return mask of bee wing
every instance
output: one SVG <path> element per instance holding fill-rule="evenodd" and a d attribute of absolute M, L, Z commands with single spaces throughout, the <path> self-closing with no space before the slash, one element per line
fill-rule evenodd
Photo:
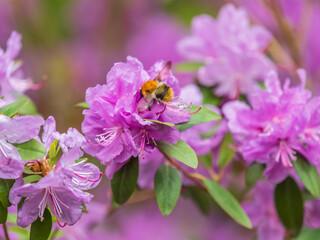
<path fill-rule="evenodd" d="M 158 81 L 162 81 L 160 80 L 165 79 L 169 77 L 170 76 L 170 72 L 172 67 L 172 62 L 170 61 L 168 61 L 163 68 L 159 73 L 157 77 Z"/>

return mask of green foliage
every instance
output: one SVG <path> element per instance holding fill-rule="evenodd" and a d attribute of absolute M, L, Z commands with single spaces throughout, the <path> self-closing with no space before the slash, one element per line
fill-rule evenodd
<path fill-rule="evenodd" d="M 30 100 L 27 98 L 23 98 L 17 101 L 7 105 L 0 109 L 0 112 L 4 115 L 11 117 L 15 115 L 21 111 L 23 107 L 24 108 L 27 105 Z"/>
<path fill-rule="evenodd" d="M 265 169 L 265 165 L 258 163 L 252 163 L 248 168 L 246 172 L 245 178 L 245 182 L 247 187 L 252 188 L 261 177 Z"/>
<path fill-rule="evenodd" d="M 11 203 L 9 201 L 9 194 L 10 190 L 12 187 L 15 181 L 16 180 L 6 179 L 0 179 L 0 202 L 2 205 L 3 206 L 7 208 L 7 207 L 11 206 Z"/>
<path fill-rule="evenodd" d="M 76 103 L 75 107 L 80 108 L 89 109 L 89 106 L 87 102 L 81 102 L 77 104 Z"/>
<path fill-rule="evenodd" d="M 301 154 L 297 153 L 296 155 L 297 159 L 294 163 L 294 167 L 301 181 L 309 192 L 315 197 L 319 198 L 320 196 L 320 181 L 319 174 L 316 167 L 311 165 Z"/>
<path fill-rule="evenodd" d="M 176 126 L 179 131 L 183 131 L 193 126 L 194 125 L 209 122 L 221 119 L 221 116 L 215 112 L 203 106 L 202 107 L 193 105 L 190 111 L 193 112 L 199 110 L 198 112 L 190 115 L 190 121 L 186 122 L 187 123 L 177 124 Z M 200 110 L 198 109 L 201 108 Z"/>
<path fill-rule="evenodd" d="M 210 200 L 211 200 L 209 195 L 203 190 L 198 187 L 194 186 L 188 186 L 185 192 L 184 191 L 184 196 L 187 196 L 191 198 L 203 214 L 208 214 L 210 210 L 211 206 Z"/>
<path fill-rule="evenodd" d="M 252 225 L 250 220 L 247 215 L 242 208 L 239 203 L 232 194 L 222 187 L 217 183 L 214 181 L 208 179 L 204 179 L 203 181 L 210 195 L 221 208 L 230 216 L 240 224 L 245 227 L 251 229 Z"/>
<path fill-rule="evenodd" d="M 166 165 L 161 165 L 158 169 L 155 175 L 154 182 L 154 187 L 156 199 L 160 210 L 163 215 L 167 216 L 171 213 L 175 206 L 180 194 L 182 182 L 181 184 L 181 178 L 179 174 L 175 169 L 170 166 Z"/>
<path fill-rule="evenodd" d="M 173 123 L 167 122 L 162 122 L 157 120 L 147 119 L 143 119 L 144 121 L 148 121 L 152 122 L 157 123 L 171 127 L 175 126 L 174 125 Z"/>
<path fill-rule="evenodd" d="M 39 115 L 39 114 L 35 105 L 33 101 L 27 97 L 23 95 L 16 95 L 18 101 L 27 101 L 27 103 L 23 106 L 19 112 L 20 115 Z"/>
<path fill-rule="evenodd" d="M 179 72 L 197 72 L 203 65 L 204 67 L 204 63 L 200 62 L 191 62 L 187 61 L 185 62 L 181 62 L 175 65 L 174 67 L 174 71 Z"/>
<path fill-rule="evenodd" d="M 222 142 L 220 146 L 219 157 L 218 162 L 219 168 L 223 168 L 226 167 L 233 158 L 235 153 L 234 149 L 232 149 L 233 143 L 233 138 L 231 133 L 229 131 L 224 137 Z"/>
<path fill-rule="evenodd" d="M 137 182 L 139 171 L 139 164 L 138 157 L 131 157 L 131 159 L 119 170 L 115 173 L 112 180 L 111 181 L 111 186 L 113 194 L 113 196 L 115 200 L 118 204 L 122 204 L 126 202 L 135 190 Z"/>
<path fill-rule="evenodd" d="M 2 205 L 0 201 L 0 224 L 2 224 L 6 223 L 8 214 L 8 212 L 7 208 Z"/>
<path fill-rule="evenodd" d="M 46 208 L 44 212 L 43 219 L 43 221 L 39 220 L 41 219 L 39 218 L 34 222 L 31 224 L 30 235 L 30 240 L 47 240 L 49 237 L 51 232 L 52 226 L 52 220 L 50 211 Z"/>
<path fill-rule="evenodd" d="M 304 212 L 302 195 L 298 186 L 294 180 L 290 177 L 287 177 L 284 181 L 278 184 L 275 189 L 275 205 L 280 219 L 284 226 L 292 237 L 298 236 L 302 226 L 303 222 L 303 218 Z"/>
<path fill-rule="evenodd" d="M 18 143 L 13 144 L 17 149 L 20 154 L 22 160 L 34 160 L 44 158 L 47 152 L 47 151 L 43 145 L 39 142 L 34 139 L 31 139 L 30 141 L 22 143 L 16 144 Z"/>
<path fill-rule="evenodd" d="M 24 177 L 24 181 L 25 185 L 27 183 L 31 183 L 38 182 L 42 177 L 39 175 L 29 175 L 31 176 Z"/>
<path fill-rule="evenodd" d="M 198 165 L 198 160 L 195 152 L 194 151 L 188 144 L 181 140 L 180 140 L 175 144 L 171 144 L 167 142 L 163 141 L 158 141 L 157 144 L 160 150 L 167 154 L 168 155 L 183 163 L 192 168 L 196 169 Z"/>

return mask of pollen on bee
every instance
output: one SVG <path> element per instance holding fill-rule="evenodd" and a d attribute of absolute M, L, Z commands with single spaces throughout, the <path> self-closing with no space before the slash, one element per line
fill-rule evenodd
<path fill-rule="evenodd" d="M 148 81 L 143 84 L 141 88 L 141 92 L 144 97 L 149 97 L 149 96 L 158 86 L 158 82 L 154 80 L 150 80 Z"/>

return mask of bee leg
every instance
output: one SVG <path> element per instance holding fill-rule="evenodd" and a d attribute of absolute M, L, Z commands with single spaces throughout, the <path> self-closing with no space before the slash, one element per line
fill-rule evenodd
<path fill-rule="evenodd" d="M 140 89 L 140 96 L 137 102 L 139 102 L 143 97 L 143 95 Z"/>
<path fill-rule="evenodd" d="M 148 102 L 148 110 L 151 111 L 151 107 L 153 104 L 155 100 L 156 99 L 152 99 L 152 100 Z"/>

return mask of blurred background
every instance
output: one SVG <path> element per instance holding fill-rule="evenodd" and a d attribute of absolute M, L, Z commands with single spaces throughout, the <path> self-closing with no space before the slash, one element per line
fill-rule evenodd
<path fill-rule="evenodd" d="M 107 73 L 115 62 L 124 61 L 127 55 L 137 57 L 147 69 L 158 59 L 171 60 L 175 63 L 183 60 L 176 51 L 176 43 L 183 37 L 189 34 L 191 21 L 194 16 L 205 13 L 216 16 L 221 6 L 227 2 L 234 2 L 247 8 L 254 23 L 262 23 L 272 32 L 284 49 L 288 49 L 273 17 L 261 5 L 264 0 L 237 0 L 233 1 L 211 0 L 73 0 L 0 0 L 0 46 L 4 49 L 11 32 L 15 30 L 21 34 L 23 47 L 19 57 L 23 62 L 23 69 L 26 77 L 30 77 L 38 84 L 46 75 L 47 81 L 44 87 L 38 91 L 29 90 L 26 94 L 33 99 L 43 117 L 54 116 L 57 122 L 57 130 L 64 133 L 70 126 L 81 130 L 82 110 L 74 107 L 78 103 L 84 101 L 86 89 L 97 84 L 104 84 Z M 110 191 L 107 181 L 103 181 L 96 192 L 95 203 L 88 205 L 88 211 L 92 213 L 82 219 L 75 228 L 66 227 L 65 239 L 83 239 L 84 235 L 97 239 L 243 239 L 252 239 L 256 233 L 243 229 L 217 208 L 209 214 L 200 214 L 207 209 L 199 209 L 187 199 L 180 198 L 179 203 L 171 215 L 166 218 L 162 217 L 154 201 L 143 201 L 143 198 L 153 198 L 146 191 L 138 203 L 130 203 L 114 212 L 107 207 L 112 204 L 105 200 Z M 307 0 L 282 0 L 277 2 L 282 12 L 296 34 L 299 33 L 299 51 L 304 53 L 301 62 L 296 62 L 297 65 L 305 67 L 314 85 L 313 91 L 317 91 L 320 72 L 320 55 L 319 38 L 320 26 L 319 1 Z M 194 80 L 187 74 L 178 74 L 182 86 Z M 305 14 L 301 17 L 301 11 Z"/>
<path fill-rule="evenodd" d="M 64 131 L 71 126 L 79 128 L 82 120 L 81 109 L 74 108 L 75 104 L 84 100 L 87 87 L 105 83 L 106 74 L 115 62 L 124 61 L 127 55 L 136 56 L 148 68 L 159 59 L 179 61 L 179 57 L 175 49 L 176 42 L 188 33 L 188 29 L 193 16 L 203 13 L 216 14 L 223 1 L 197 0 L 172 0 L 161 1 L 139 0 L 132 1 L 126 0 L 30 0 L 26 1 L 12 0 L 0 0 L 0 43 L 3 48 L 12 30 L 15 30 L 22 34 L 22 40 L 23 48 L 19 57 L 23 62 L 23 69 L 27 77 L 31 77 L 36 82 L 41 82 L 43 75 L 48 77 L 46 85 L 39 91 L 30 91 L 26 93 L 36 102 L 39 111 L 45 117 L 52 115 L 56 118 L 58 131 Z"/>

